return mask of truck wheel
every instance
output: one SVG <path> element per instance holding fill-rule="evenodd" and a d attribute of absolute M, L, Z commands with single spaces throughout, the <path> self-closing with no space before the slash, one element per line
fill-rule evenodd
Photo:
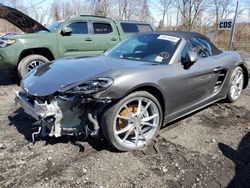
<path fill-rule="evenodd" d="M 18 74 L 21 79 L 25 77 L 26 74 L 36 67 L 48 62 L 50 61 L 45 57 L 41 55 L 33 54 L 31 55 L 29 55 L 25 57 L 19 62 L 18 67 Z"/>
<path fill-rule="evenodd" d="M 101 123 L 102 130 L 105 137 L 109 142 L 112 146 L 121 151 L 137 150 L 149 144 L 154 138 L 157 134 L 161 126 L 162 122 L 162 112 L 161 107 L 158 101 L 154 96 L 147 92 L 143 91 L 138 91 L 133 93 L 132 93 L 122 99 L 107 110 L 103 115 Z"/>

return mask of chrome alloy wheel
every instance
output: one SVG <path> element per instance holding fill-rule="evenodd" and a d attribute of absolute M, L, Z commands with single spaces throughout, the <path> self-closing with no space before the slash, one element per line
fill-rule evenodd
<path fill-rule="evenodd" d="M 232 78 L 230 90 L 230 95 L 233 100 L 237 100 L 241 93 L 243 88 L 244 78 L 243 73 L 241 68 L 239 69 L 235 69 L 233 73 L 232 74 Z"/>
<path fill-rule="evenodd" d="M 33 61 L 29 64 L 27 68 L 27 72 L 29 72 L 35 68 L 43 64 L 44 64 L 44 62 L 39 60 L 34 60 L 36 61 Z"/>
<path fill-rule="evenodd" d="M 127 101 L 119 108 L 118 112 L 115 117 L 115 120 L 113 126 L 113 130 L 115 138 L 119 144 L 126 148 L 133 149 L 138 148 L 143 146 L 155 136 L 157 129 L 160 124 L 160 112 L 155 103 L 151 99 L 144 97 L 137 97 L 131 99 Z"/>

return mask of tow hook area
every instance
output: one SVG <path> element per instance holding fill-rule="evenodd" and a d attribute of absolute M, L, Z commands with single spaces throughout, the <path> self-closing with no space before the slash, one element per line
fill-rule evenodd
<path fill-rule="evenodd" d="M 33 123 L 32 125 L 35 129 L 37 126 L 38 130 L 37 131 L 32 133 L 32 144 L 34 145 L 36 140 L 34 140 L 38 137 L 43 138 L 49 135 L 46 131 L 48 125 L 47 123 L 46 127 L 44 123 L 45 121 L 41 119 L 42 120 L 39 120 Z M 49 125 L 52 126 L 52 125 L 53 124 Z M 51 122 L 52 124 L 52 121 Z"/>
<path fill-rule="evenodd" d="M 93 127 L 93 130 L 91 132 L 91 136 L 94 137 L 99 137 L 99 128 L 100 130 L 99 124 L 97 120 L 97 116 L 92 117 L 94 116 L 90 113 L 88 113 L 88 116 L 87 114 L 89 122 L 92 123 Z"/>
<path fill-rule="evenodd" d="M 32 134 L 32 140 L 33 146 L 35 143 L 35 136 L 40 134 L 42 129 L 41 125 L 40 127 L 39 125 L 38 131 L 33 133 Z"/>
<path fill-rule="evenodd" d="M 89 134 L 93 137 L 97 138 L 100 136 L 99 131 L 100 130 L 99 123 L 97 120 L 97 116 L 95 114 L 94 116 L 90 113 L 88 113 L 87 116 L 88 120 L 92 125 L 92 130 L 90 130 L 88 124 L 85 124 L 84 126 L 85 128 L 82 133 L 86 136 L 81 140 L 85 140 Z M 32 133 L 32 143 L 35 144 L 36 138 L 40 136 L 41 137 L 45 137 L 49 135 L 46 131 L 47 127 L 52 126 L 54 121 L 51 121 L 49 125 L 48 122 L 49 124 L 48 120 L 38 120 L 32 124 L 34 128 L 35 127 L 38 127 L 38 129 L 36 132 Z M 80 132 L 79 134 L 75 134 L 76 136 L 81 134 Z"/>

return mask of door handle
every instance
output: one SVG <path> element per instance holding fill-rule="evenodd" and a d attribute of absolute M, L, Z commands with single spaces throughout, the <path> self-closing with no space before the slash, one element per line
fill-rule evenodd
<path fill-rule="evenodd" d="M 111 38 L 111 41 L 117 41 L 117 39 L 115 38 Z"/>
<path fill-rule="evenodd" d="M 213 69 L 214 72 L 218 72 L 224 69 L 221 67 L 217 67 Z"/>
<path fill-rule="evenodd" d="M 88 37 L 88 38 L 83 39 L 86 41 L 92 41 L 92 39 Z"/>

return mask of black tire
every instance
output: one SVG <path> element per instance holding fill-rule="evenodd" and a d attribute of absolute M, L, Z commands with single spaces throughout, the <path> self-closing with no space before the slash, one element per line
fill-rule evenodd
<path fill-rule="evenodd" d="M 138 91 L 128 95 L 106 110 L 103 115 L 101 121 L 101 125 L 102 131 L 104 136 L 111 145 L 118 150 L 123 151 L 127 151 L 139 149 L 149 144 L 158 133 L 159 130 L 162 124 L 162 115 L 163 117 L 161 106 L 158 100 L 151 94 L 145 91 Z M 152 139 L 148 140 L 145 145 L 135 148 L 129 148 L 125 147 L 119 143 L 116 139 L 114 135 L 113 127 L 116 115 L 118 111 L 122 106 L 124 104 L 128 101 L 134 98 L 139 98 L 137 97 L 141 97 L 149 99 L 155 104 L 158 110 L 159 114 L 159 123 L 153 136 Z"/>
<path fill-rule="evenodd" d="M 234 76 L 237 71 L 240 71 L 242 73 L 243 77 L 243 83 L 244 85 L 244 73 L 241 67 L 237 66 L 232 72 L 230 76 L 229 86 L 227 96 L 227 100 L 229 103 L 233 103 L 238 100 L 239 96 L 238 98 L 235 98 L 232 96 L 231 89 L 233 85 L 233 82 Z M 243 85 L 242 87 L 243 90 Z"/>
<path fill-rule="evenodd" d="M 25 57 L 19 62 L 18 67 L 18 74 L 21 79 L 25 77 L 25 76 L 28 72 L 28 68 L 30 64 L 34 61 L 36 61 L 44 63 L 46 63 L 50 61 L 45 57 L 41 55 L 33 54 L 31 55 L 29 55 Z"/>

